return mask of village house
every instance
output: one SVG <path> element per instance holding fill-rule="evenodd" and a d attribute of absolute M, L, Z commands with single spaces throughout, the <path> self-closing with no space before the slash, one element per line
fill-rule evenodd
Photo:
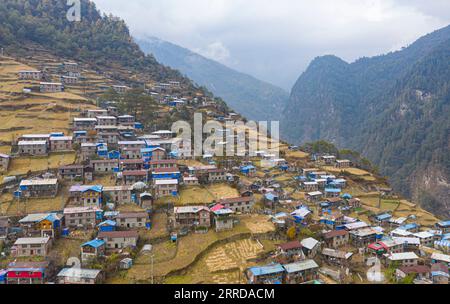
<path fill-rule="evenodd" d="M 444 263 L 449 269 L 450 267 L 450 255 L 448 255 L 440 253 L 435 252 L 433 253 L 432 254 L 430 258 L 432 264 L 439 263 Z"/>
<path fill-rule="evenodd" d="M 100 284 L 103 280 L 103 274 L 101 270 L 93 269 L 83 269 L 77 268 L 71 267 L 73 268 L 64 268 L 58 273 L 56 278 L 57 284 Z"/>
<path fill-rule="evenodd" d="M 173 195 L 178 193 L 178 183 L 179 183 L 177 179 L 156 179 L 154 180 L 153 181 L 153 185 L 155 193 L 155 197 L 158 198 Z"/>
<path fill-rule="evenodd" d="M 124 228 L 145 228 L 148 220 L 148 214 L 145 212 L 121 212 L 115 219 L 117 223 L 118 226 Z"/>
<path fill-rule="evenodd" d="M 378 232 L 372 228 L 368 227 L 360 229 L 356 230 L 353 230 L 349 232 L 350 236 L 350 240 L 352 244 L 356 247 L 361 248 L 366 247 L 370 244 L 376 241 Z"/>
<path fill-rule="evenodd" d="M 336 160 L 335 165 L 336 168 L 343 169 L 348 168 L 352 165 L 351 164 L 350 160 Z"/>
<path fill-rule="evenodd" d="M 323 235 L 324 241 L 327 247 L 335 249 L 345 245 L 348 244 L 349 240 L 349 233 L 345 230 L 334 230 L 329 232 L 328 232 Z"/>
<path fill-rule="evenodd" d="M 323 193 L 319 191 L 312 191 L 314 192 L 309 192 L 305 194 L 305 199 L 310 202 L 316 202 L 320 201 L 323 197 Z"/>
<path fill-rule="evenodd" d="M 70 203 L 75 205 L 87 207 L 94 206 L 101 206 L 103 202 L 102 199 L 102 194 L 103 186 L 99 185 L 74 185 L 69 189 L 69 193 Z"/>
<path fill-rule="evenodd" d="M 119 141 L 118 143 L 119 149 L 134 148 L 139 149 L 146 148 L 146 142 L 144 141 L 138 140 L 140 141 Z"/>
<path fill-rule="evenodd" d="M 73 140 L 72 136 L 59 136 L 55 137 L 50 137 L 49 144 L 50 142 L 50 151 L 52 152 L 56 152 L 71 151 L 72 149 L 72 140 Z"/>
<path fill-rule="evenodd" d="M 304 283 L 310 281 L 317 280 L 319 277 L 318 272 L 319 266 L 314 260 L 308 259 L 310 260 L 299 261 L 291 264 L 283 265 L 283 267 L 286 271 L 285 276 L 285 284 L 299 284 Z"/>
<path fill-rule="evenodd" d="M 224 231 L 233 229 L 234 225 L 234 219 L 231 214 L 235 213 L 230 209 L 224 208 L 225 207 L 219 204 L 210 209 L 212 213 L 213 211 L 215 228 L 216 232 Z"/>
<path fill-rule="evenodd" d="M 174 207 L 175 225 L 176 228 L 187 227 L 211 227 L 210 209 L 206 207 L 202 206 L 186 206 L 184 207 Z"/>
<path fill-rule="evenodd" d="M 122 94 L 126 92 L 126 91 L 130 89 L 129 87 L 121 85 L 113 85 L 112 87 L 117 93 Z"/>
<path fill-rule="evenodd" d="M 414 279 L 426 280 L 430 280 L 431 278 L 431 269 L 429 266 L 423 265 L 416 265 L 414 266 L 401 266 L 397 268 L 395 273 L 397 280 L 401 280 L 406 278 L 407 276 L 412 275 L 414 276 Z"/>
<path fill-rule="evenodd" d="M 78 77 L 74 76 L 67 76 L 63 75 L 62 77 L 61 75 L 61 82 L 64 84 L 74 84 L 78 83 Z"/>
<path fill-rule="evenodd" d="M 67 72 L 77 72 L 79 71 L 79 67 L 78 63 L 74 62 L 63 62 L 62 64 L 62 68 Z"/>
<path fill-rule="evenodd" d="M 0 241 L 4 240 L 7 238 L 9 231 L 10 227 L 10 223 L 8 218 L 6 217 L 0 217 Z"/>
<path fill-rule="evenodd" d="M 177 167 L 173 167 L 171 168 L 161 168 L 153 169 L 151 173 L 152 175 L 152 179 L 175 179 L 179 180 L 181 178 L 181 174 Z"/>
<path fill-rule="evenodd" d="M 19 257 L 28 257 L 41 256 L 45 257 L 48 253 L 51 245 L 51 241 L 50 237 L 32 237 L 30 238 L 20 238 L 16 240 L 11 250 L 14 256 Z"/>
<path fill-rule="evenodd" d="M 42 72 L 38 70 L 21 70 L 23 71 L 19 71 L 19 79 L 22 80 L 40 80 L 42 77 Z"/>
<path fill-rule="evenodd" d="M 87 112 L 87 117 L 90 118 L 96 118 L 98 116 L 106 116 L 108 115 L 108 111 L 105 109 L 89 109 Z"/>
<path fill-rule="evenodd" d="M 277 245 L 277 252 L 280 256 L 281 255 L 290 259 L 294 256 L 298 256 L 303 257 L 304 255 L 302 249 L 302 244 L 297 240 L 295 241 L 294 241 Z"/>
<path fill-rule="evenodd" d="M 23 180 L 20 182 L 19 189 L 21 192 L 21 196 L 27 198 L 45 198 L 56 197 L 58 190 L 58 179 L 37 179 L 35 180 Z"/>
<path fill-rule="evenodd" d="M 246 213 L 250 212 L 253 208 L 255 201 L 254 202 L 254 197 L 237 197 L 233 198 L 230 198 L 222 199 L 218 202 L 222 205 L 234 211 L 235 212 L 246 212 Z"/>
<path fill-rule="evenodd" d="M 91 167 L 93 168 L 95 173 L 110 173 L 114 172 L 114 169 L 118 168 L 118 160 L 116 159 L 106 159 L 102 160 L 91 160 L 90 163 Z"/>
<path fill-rule="evenodd" d="M 47 155 L 48 153 L 48 145 L 47 141 L 43 141 L 38 140 L 34 141 L 19 141 L 18 144 L 18 151 L 20 155 L 25 155 L 40 156 Z"/>
<path fill-rule="evenodd" d="M 21 261 L 15 261 L 10 263 L 9 262 L 6 272 L 6 280 L 7 284 L 14 285 L 21 284 L 19 285 L 38 284 L 44 284 L 49 276 L 50 273 L 49 268 L 49 262 L 47 261 L 36 262 L 30 261 L 23 262 Z"/>
<path fill-rule="evenodd" d="M 285 270 L 281 264 L 270 264 L 265 266 L 258 266 L 252 267 L 246 270 L 246 275 L 248 279 L 248 284 L 272 284 L 276 283 L 281 284 L 283 281 Z"/>
<path fill-rule="evenodd" d="M 133 202 L 132 199 L 132 192 L 133 188 L 130 186 L 107 186 L 103 187 L 103 193 L 104 199 L 106 203 L 125 204 L 129 204 Z"/>
<path fill-rule="evenodd" d="M 81 154 L 80 154 L 82 162 L 83 161 L 88 161 L 97 155 L 97 144 L 95 143 L 82 143 L 81 146 Z"/>
<path fill-rule="evenodd" d="M 398 253 L 386 254 L 386 265 L 390 265 L 395 262 L 400 264 L 402 266 L 416 266 L 418 263 L 419 257 L 413 252 L 400 252 L 402 253 Z"/>
<path fill-rule="evenodd" d="M 76 180 L 74 179 L 82 180 L 84 177 L 84 171 L 85 167 L 82 165 L 67 165 L 69 166 L 65 166 L 59 167 L 58 172 L 58 176 L 60 179 L 67 180 Z"/>
<path fill-rule="evenodd" d="M 208 171 L 208 182 L 211 183 L 222 182 L 226 181 L 226 171 L 222 169 L 214 169 Z"/>
<path fill-rule="evenodd" d="M 420 232 L 414 233 L 413 236 L 419 238 L 420 240 L 421 245 L 424 246 L 433 248 L 434 244 L 434 234 L 431 233 L 426 231 L 422 231 Z"/>
<path fill-rule="evenodd" d="M 28 237 L 46 237 L 46 236 L 54 238 L 60 234 L 62 227 L 63 216 L 56 213 L 41 213 L 37 214 L 30 214 L 19 220 L 19 225 L 23 230 L 23 234 Z"/>
<path fill-rule="evenodd" d="M 136 247 L 139 236 L 138 231 L 102 231 L 98 234 L 97 238 L 106 242 L 106 249 L 122 249 L 128 247 Z"/>
<path fill-rule="evenodd" d="M 342 251 L 334 249 L 326 248 L 324 248 L 321 253 L 322 257 L 330 264 L 342 266 L 347 266 L 350 264 L 353 253 L 351 252 Z"/>
<path fill-rule="evenodd" d="M 317 240 L 313 238 L 306 238 L 301 241 L 302 247 L 302 249 L 306 257 L 311 259 L 315 257 L 320 250 L 321 246 L 321 243 Z"/>
<path fill-rule="evenodd" d="M 447 265 L 442 263 L 436 263 L 431 265 L 431 278 L 434 284 L 449 284 L 449 277 L 450 277 L 449 273 L 449 269 Z"/>
<path fill-rule="evenodd" d="M 138 182 L 142 182 L 147 183 L 148 181 L 148 172 L 145 170 L 137 170 L 133 171 L 128 171 L 120 172 L 118 176 L 122 176 L 122 183 L 125 185 L 132 185 Z"/>
<path fill-rule="evenodd" d="M 446 221 L 444 221 L 436 223 L 436 228 L 440 230 L 445 234 L 446 233 L 450 233 L 450 220 Z"/>
<path fill-rule="evenodd" d="M 113 116 L 97 116 L 97 125 L 100 126 L 116 126 L 117 122 L 117 118 Z"/>
<path fill-rule="evenodd" d="M 167 154 L 165 149 L 161 147 L 151 147 L 147 148 L 141 148 L 140 152 L 145 161 L 162 161 L 166 159 L 167 158 Z M 149 166 L 154 167 L 155 167 L 154 164 Z"/>
<path fill-rule="evenodd" d="M 8 171 L 8 169 L 10 161 L 10 156 L 5 154 L 0 153 L 0 172 L 4 172 Z"/>
<path fill-rule="evenodd" d="M 99 257 L 101 257 L 105 255 L 106 247 L 106 243 L 102 240 L 95 239 L 85 243 L 81 245 L 81 257 L 82 263 L 87 263 Z"/>
<path fill-rule="evenodd" d="M 43 93 L 53 93 L 60 92 L 64 91 L 64 85 L 61 83 L 57 83 L 41 82 L 40 85 L 40 92 Z"/>
<path fill-rule="evenodd" d="M 120 115 L 122 116 L 118 116 L 117 119 L 118 124 L 122 126 L 129 126 L 134 127 L 135 121 L 135 117 L 130 115 Z"/>
<path fill-rule="evenodd" d="M 194 186 L 199 185 L 199 181 L 197 177 L 193 176 L 184 176 L 183 179 L 183 184 L 187 186 Z"/>
<path fill-rule="evenodd" d="M 126 147 L 128 148 L 121 148 L 120 151 L 120 157 L 123 159 L 142 159 L 143 157 L 141 148 L 131 148 Z"/>
<path fill-rule="evenodd" d="M 157 130 L 159 131 L 152 132 L 152 135 L 158 136 L 160 138 L 165 139 L 169 139 L 171 138 L 176 134 L 169 130 Z"/>
<path fill-rule="evenodd" d="M 73 130 L 78 131 L 82 131 L 95 130 L 95 126 L 97 125 L 97 119 L 95 118 L 79 118 L 77 117 L 73 119 Z"/>
<path fill-rule="evenodd" d="M 329 165 L 333 164 L 336 160 L 336 156 L 330 155 L 324 155 L 320 157 L 321 160 L 324 164 Z"/>
<path fill-rule="evenodd" d="M 415 237 L 398 237 L 392 236 L 392 239 L 397 242 L 399 242 L 403 244 L 403 251 L 416 251 L 419 249 L 420 245 L 420 239 Z"/>
<path fill-rule="evenodd" d="M 99 142 L 107 143 L 109 145 L 117 145 L 119 140 L 119 133 L 117 132 L 102 132 L 98 131 L 97 134 L 96 141 Z"/>
<path fill-rule="evenodd" d="M 315 192 L 319 190 L 319 184 L 316 182 L 305 182 L 304 181 L 303 186 L 304 191 L 309 192 Z"/>
<path fill-rule="evenodd" d="M 122 171 L 131 171 L 142 170 L 144 167 L 144 161 L 141 159 L 125 159 L 119 161 L 119 170 Z"/>
<path fill-rule="evenodd" d="M 174 160 L 171 159 L 167 160 L 152 160 L 148 162 L 149 168 L 151 170 L 163 168 L 176 168 L 177 166 L 177 160 Z"/>
<path fill-rule="evenodd" d="M 44 141 L 48 144 L 51 134 L 23 134 L 25 135 L 21 135 L 18 139 L 18 141 Z"/>
<path fill-rule="evenodd" d="M 65 226 L 71 228 L 76 228 L 80 227 L 85 228 L 94 228 L 101 218 L 102 209 L 95 207 L 72 207 L 70 208 L 65 208 L 63 212 L 65 217 Z"/>
<path fill-rule="evenodd" d="M 393 239 L 389 239 L 385 238 L 375 243 L 370 244 L 367 248 L 377 255 L 381 255 L 387 253 L 389 254 L 394 253 L 400 253 L 404 251 L 404 244 L 398 241 Z"/>

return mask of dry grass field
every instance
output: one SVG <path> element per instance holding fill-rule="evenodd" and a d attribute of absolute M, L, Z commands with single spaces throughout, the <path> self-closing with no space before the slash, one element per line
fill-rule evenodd
<path fill-rule="evenodd" d="M 175 270 L 184 268 L 190 265 L 200 253 L 204 252 L 207 248 L 216 242 L 230 237 L 245 233 L 261 233 L 271 231 L 274 229 L 273 225 L 268 225 L 268 216 L 255 215 L 254 216 L 242 217 L 241 222 L 233 230 L 217 233 L 212 230 L 205 234 L 190 234 L 179 239 L 176 254 L 172 259 L 163 259 L 159 262 L 155 260 L 154 267 L 154 275 L 159 277 L 164 276 Z M 122 282 L 148 281 L 150 278 L 150 271 L 151 265 L 149 259 L 145 257 L 140 257 L 138 262 L 128 271 L 122 277 Z M 157 250 L 163 252 L 171 247 L 167 245 L 158 245 Z M 110 282 L 114 282 L 113 278 Z"/>
<path fill-rule="evenodd" d="M 18 202 L 15 198 L 11 201 L 7 202 L 6 215 L 10 216 L 19 215 L 24 215 L 32 213 L 38 213 L 54 211 L 61 210 L 64 208 L 66 202 L 64 197 L 59 196 L 55 198 L 22 199 Z"/>
<path fill-rule="evenodd" d="M 229 198 L 238 197 L 239 193 L 236 189 L 232 187 L 227 184 L 214 184 L 207 186 L 207 190 L 208 189 L 210 193 L 212 193 L 217 200 L 224 198 Z"/>
<path fill-rule="evenodd" d="M 211 203 L 215 198 L 208 190 L 200 186 L 193 186 L 191 187 L 185 187 L 181 189 L 179 199 L 174 199 L 177 205 L 183 206 L 184 205 L 207 204 Z"/>
<path fill-rule="evenodd" d="M 16 158 L 12 159 L 7 173 L 9 175 L 21 175 L 26 174 L 29 170 L 34 171 L 44 171 L 48 169 L 55 169 L 61 166 L 66 165 L 73 164 L 75 161 L 75 152 L 70 152 L 66 153 L 53 153 L 46 157 L 34 157 L 24 158 L 26 157 Z"/>

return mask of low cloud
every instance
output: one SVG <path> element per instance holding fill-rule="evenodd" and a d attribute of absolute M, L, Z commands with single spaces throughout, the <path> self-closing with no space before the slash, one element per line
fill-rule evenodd
<path fill-rule="evenodd" d="M 395 50 L 411 43 L 421 36 L 450 23 L 450 1 L 446 0 L 318 0 L 314 1 L 302 0 L 130 0 L 124 5 L 123 0 L 93 0 L 102 11 L 123 17 L 129 25 L 133 34 L 138 37 L 146 35 L 155 36 L 198 52 L 207 57 L 217 60 L 243 72 L 249 73 L 259 78 L 289 89 L 314 57 L 325 54 L 336 54 L 349 62 L 363 56 L 371 56 Z"/>

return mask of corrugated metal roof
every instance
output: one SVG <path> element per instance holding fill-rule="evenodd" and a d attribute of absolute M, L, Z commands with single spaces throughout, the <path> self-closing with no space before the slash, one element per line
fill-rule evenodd
<path fill-rule="evenodd" d="M 285 265 L 283 265 L 283 266 L 286 271 L 286 272 L 291 273 L 302 271 L 309 269 L 317 268 L 320 266 L 313 260 L 304 260 L 306 261 L 302 261 Z"/>
<path fill-rule="evenodd" d="M 87 279 L 95 279 L 101 272 L 101 270 L 87 269 L 68 268 L 64 268 L 59 272 L 57 276 L 60 277 L 68 277 L 82 279 L 80 278 Z"/>

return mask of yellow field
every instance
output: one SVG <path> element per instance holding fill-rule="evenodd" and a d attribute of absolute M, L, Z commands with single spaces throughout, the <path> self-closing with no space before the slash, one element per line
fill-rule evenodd
<path fill-rule="evenodd" d="M 239 191 L 238 193 L 237 189 L 233 188 L 227 184 L 215 184 L 207 186 L 207 189 L 214 195 L 217 200 L 225 198 L 229 198 L 238 197 L 239 195 Z"/>
<path fill-rule="evenodd" d="M 10 166 L 7 175 L 20 175 L 27 174 L 28 171 L 44 171 L 48 169 L 55 169 L 61 166 L 72 164 L 75 162 L 75 152 L 69 152 L 67 153 L 53 153 L 46 157 L 15 158 L 11 160 Z"/>
<path fill-rule="evenodd" d="M 41 199 L 21 199 L 19 203 L 17 200 L 10 201 L 7 205 L 6 215 L 12 216 L 15 215 L 24 215 L 32 213 L 38 213 L 54 211 L 61 210 L 64 208 L 67 197 L 63 199 L 61 196 L 55 198 Z"/>
<path fill-rule="evenodd" d="M 217 233 L 213 230 L 209 230 L 208 234 L 190 234 L 179 239 L 178 244 L 178 249 L 174 258 L 154 263 L 154 272 L 155 276 L 164 276 L 171 271 L 186 267 L 194 261 L 196 256 L 203 252 L 206 248 L 215 242 L 232 236 L 251 232 L 255 233 L 262 232 L 271 231 L 266 222 L 268 218 L 267 216 L 257 215 L 250 217 L 241 217 L 241 224 L 238 224 L 233 230 Z M 151 265 L 149 259 L 140 258 L 138 263 L 133 266 L 125 275 L 122 279 L 130 283 L 138 281 L 148 281 L 150 278 L 150 273 Z M 164 247 L 157 250 L 164 250 L 171 247 Z"/>
<path fill-rule="evenodd" d="M 286 151 L 286 158 L 292 158 L 301 159 L 309 157 L 309 154 L 305 152 L 299 151 Z"/>
<path fill-rule="evenodd" d="M 9 154 L 11 150 L 11 146 L 3 145 L 1 146 L 0 147 L 0 153 Z"/>
<path fill-rule="evenodd" d="M 346 172 L 353 175 L 360 176 L 370 176 L 371 174 L 370 172 L 357 168 L 348 168 L 342 169 L 336 168 L 332 166 L 324 166 L 323 169 L 329 172 L 334 173 Z"/>
<path fill-rule="evenodd" d="M 192 187 L 185 187 L 180 190 L 180 197 L 178 200 L 174 199 L 175 200 L 177 205 L 185 205 L 206 204 L 210 203 L 215 200 L 215 197 L 208 192 L 208 190 L 202 187 L 198 186 L 194 186 Z"/>

